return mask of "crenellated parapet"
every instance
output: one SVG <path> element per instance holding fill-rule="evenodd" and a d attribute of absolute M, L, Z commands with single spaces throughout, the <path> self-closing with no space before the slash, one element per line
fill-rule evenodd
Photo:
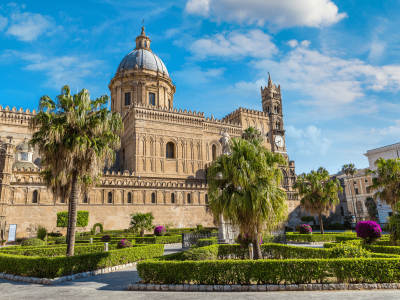
<path fill-rule="evenodd" d="M 8 123 L 21 125 L 29 125 L 29 120 L 37 113 L 35 109 L 34 108 L 31 112 L 29 108 L 25 110 L 21 107 L 18 111 L 15 106 L 11 109 L 7 105 L 4 109 L 1 104 L 0 106 L 0 123 Z"/>

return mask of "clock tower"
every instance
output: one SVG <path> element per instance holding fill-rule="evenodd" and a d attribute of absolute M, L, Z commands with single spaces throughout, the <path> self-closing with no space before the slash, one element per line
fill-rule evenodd
<path fill-rule="evenodd" d="M 263 112 L 267 113 L 269 117 L 269 130 L 268 135 L 271 145 L 271 151 L 281 153 L 287 156 L 285 138 L 285 133 L 283 120 L 282 107 L 282 103 L 281 90 L 280 85 L 277 86 L 273 83 L 269 74 L 268 85 L 263 89 L 261 86 L 262 102 Z"/>

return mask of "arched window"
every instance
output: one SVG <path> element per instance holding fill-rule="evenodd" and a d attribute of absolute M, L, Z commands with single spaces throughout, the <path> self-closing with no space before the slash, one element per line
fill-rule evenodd
<path fill-rule="evenodd" d="M 275 113 L 278 113 L 278 109 L 276 105 L 275 108 Z"/>
<path fill-rule="evenodd" d="M 61 203 L 66 203 L 64 198 L 63 196 L 60 200 Z"/>
<path fill-rule="evenodd" d="M 155 193 L 152 193 L 151 196 L 151 203 L 156 203 L 156 197 Z"/>
<path fill-rule="evenodd" d="M 132 203 L 132 201 L 131 192 L 129 192 L 127 196 L 127 203 Z"/>
<path fill-rule="evenodd" d="M 171 203 L 175 203 L 175 197 L 174 193 L 171 193 Z"/>
<path fill-rule="evenodd" d="M 144 47 L 146 47 L 147 43 L 146 45 L 146 41 L 144 41 Z"/>
<path fill-rule="evenodd" d="M 112 203 L 112 194 L 110 191 L 108 194 L 108 203 Z"/>
<path fill-rule="evenodd" d="M 276 122 L 276 129 L 280 130 L 278 129 L 280 129 L 280 125 L 279 122 Z"/>
<path fill-rule="evenodd" d="M 171 108 L 171 102 L 172 101 L 168 100 L 168 108 Z"/>
<path fill-rule="evenodd" d="M 216 145 L 212 145 L 212 159 L 213 161 L 216 160 L 217 156 L 217 150 Z"/>
<path fill-rule="evenodd" d="M 88 203 L 88 198 L 86 194 L 83 200 L 83 203 Z"/>
<path fill-rule="evenodd" d="M 168 142 L 166 146 L 166 158 L 175 158 L 175 155 L 174 150 L 175 146 L 173 142 Z"/>
<path fill-rule="evenodd" d="M 208 201 L 208 194 L 205 194 L 205 202 L 207 205 Z"/>
<path fill-rule="evenodd" d="M 190 204 L 191 202 L 191 196 L 188 192 L 187 197 L 187 203 Z"/>
<path fill-rule="evenodd" d="M 38 203 L 38 194 L 37 190 L 34 190 L 32 196 L 32 203 Z"/>

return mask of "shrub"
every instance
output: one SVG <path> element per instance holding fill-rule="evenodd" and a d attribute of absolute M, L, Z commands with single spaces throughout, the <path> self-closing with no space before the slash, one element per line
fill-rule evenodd
<path fill-rule="evenodd" d="M 366 244 L 371 244 L 376 240 L 380 238 L 382 234 L 381 233 L 382 231 L 380 227 L 376 222 L 372 221 L 362 221 L 357 223 L 356 227 L 357 237 L 359 237 L 363 239 Z"/>
<path fill-rule="evenodd" d="M 67 244 L 66 237 L 67 236 L 60 236 L 62 237 L 58 237 L 55 241 L 55 244 Z"/>
<path fill-rule="evenodd" d="M 296 225 L 298 226 L 295 226 L 295 231 L 298 232 L 299 232 L 300 228 L 300 225 Z"/>
<path fill-rule="evenodd" d="M 37 232 L 37 238 L 43 240 L 44 240 L 47 235 L 47 231 L 46 228 L 43 227 L 39 225 Z"/>
<path fill-rule="evenodd" d="M 91 234 L 94 235 L 95 233 L 96 227 L 99 227 L 100 229 L 100 233 L 103 233 L 103 225 L 100 223 L 96 223 L 91 230 Z"/>
<path fill-rule="evenodd" d="M 371 257 L 371 253 L 360 246 L 352 244 L 346 243 L 347 244 L 341 243 L 334 246 L 336 247 L 329 248 L 329 258 L 369 258 Z"/>
<path fill-rule="evenodd" d="M 77 220 L 76 227 L 85 227 L 88 225 L 89 219 L 89 212 L 87 211 L 77 211 Z M 64 228 L 68 226 L 68 212 L 66 211 L 62 211 L 64 212 L 58 212 L 57 215 L 57 227 L 62 227 Z"/>
<path fill-rule="evenodd" d="M 240 233 L 235 240 L 236 243 L 241 245 L 242 247 L 246 247 L 252 242 L 251 238 L 248 233 Z"/>
<path fill-rule="evenodd" d="M 148 213 L 135 213 L 131 214 L 131 222 L 130 229 L 132 229 L 135 233 L 139 232 L 141 237 L 145 236 L 144 235 L 145 230 L 149 230 L 153 229 L 153 225 L 152 223 L 154 219 L 152 212 Z"/>
<path fill-rule="evenodd" d="M 203 229 L 204 228 L 203 225 L 197 225 L 197 229 L 198 231 Z"/>
<path fill-rule="evenodd" d="M 308 224 L 304 224 L 300 226 L 299 230 L 300 234 L 312 234 L 312 230 L 311 226 L 307 225 Z"/>
<path fill-rule="evenodd" d="M 157 226 L 154 230 L 154 235 L 159 236 L 164 236 L 166 231 L 166 229 L 162 226 Z"/>
<path fill-rule="evenodd" d="M 332 229 L 337 230 L 343 230 L 345 228 L 344 225 L 343 226 L 340 222 L 336 222 L 332 225 Z"/>
<path fill-rule="evenodd" d="M 53 232 L 53 230 L 51 233 L 48 233 L 49 238 L 50 237 L 61 237 L 62 235 L 62 233 L 58 232 Z"/>
<path fill-rule="evenodd" d="M 219 246 L 216 245 L 212 246 L 199 248 L 195 248 L 190 250 L 185 251 L 181 258 L 184 260 L 191 260 L 195 261 L 210 260 L 216 260 L 217 258 L 218 251 L 218 247 Z"/>
<path fill-rule="evenodd" d="M 22 242 L 21 246 L 41 246 L 45 245 L 45 242 L 40 239 L 36 238 L 30 238 L 32 239 L 28 239 Z"/>
<path fill-rule="evenodd" d="M 216 244 L 218 243 L 218 238 L 216 237 L 211 237 L 213 238 L 205 239 L 198 239 L 197 241 L 197 245 L 198 247 L 202 247 Z"/>
<path fill-rule="evenodd" d="M 110 242 L 111 240 L 111 239 L 110 235 L 104 235 L 101 237 L 101 241 L 104 242 Z"/>
<path fill-rule="evenodd" d="M 117 244 L 117 249 L 129 248 L 132 247 L 132 243 L 126 239 L 124 239 L 120 240 Z"/>
<path fill-rule="evenodd" d="M 197 233 L 205 235 L 211 235 L 212 231 L 211 229 L 201 229 L 197 231 Z"/>

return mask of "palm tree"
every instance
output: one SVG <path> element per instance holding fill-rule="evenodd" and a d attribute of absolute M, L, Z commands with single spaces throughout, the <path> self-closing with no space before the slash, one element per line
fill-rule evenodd
<path fill-rule="evenodd" d="M 375 200 L 379 197 L 382 201 L 391 206 L 393 211 L 397 203 L 400 199 L 400 158 L 391 159 L 387 159 L 379 158 L 375 163 L 377 169 L 373 171 L 371 170 L 366 170 L 366 175 L 373 174 L 372 185 L 368 188 L 375 191 L 374 198 Z"/>
<path fill-rule="evenodd" d="M 344 172 L 345 173 L 348 180 L 348 184 L 350 193 L 352 199 L 353 209 L 355 217 L 356 223 L 357 221 L 357 208 L 355 204 L 352 191 L 351 184 L 349 180 L 349 176 L 351 176 L 353 178 L 357 171 L 357 170 L 354 164 L 350 163 L 342 166 L 342 172 Z"/>
<path fill-rule="evenodd" d="M 330 179 L 330 176 L 327 170 L 321 167 L 316 171 L 314 170 L 307 174 L 303 173 L 298 177 L 296 182 L 293 187 L 299 191 L 294 195 L 303 197 L 300 202 L 301 208 L 312 214 L 317 214 L 319 218 L 321 234 L 324 234 L 323 226 L 322 215 L 327 213 L 331 210 L 335 209 L 335 206 L 339 203 L 338 192 L 342 191 L 339 180 L 337 179 Z"/>
<path fill-rule="evenodd" d="M 371 220 L 374 221 L 378 220 L 377 219 L 376 217 L 378 212 L 377 210 L 377 206 L 373 198 L 371 197 L 367 197 L 365 200 L 365 205 L 367 208 L 367 210 Z"/>
<path fill-rule="evenodd" d="M 280 165 L 287 165 L 286 161 L 282 155 L 270 151 L 260 145 L 244 139 L 232 138 L 230 142 L 231 155 L 220 155 L 208 169 L 209 195 L 209 207 L 215 218 L 220 222 L 220 215 L 234 226 L 238 226 L 241 233 L 248 233 L 253 242 L 254 259 L 262 258 L 260 246 L 260 236 L 263 229 L 271 231 L 281 222 L 287 219 L 286 192 L 279 187 L 283 177 Z"/>
<path fill-rule="evenodd" d="M 244 130 L 244 131 L 242 135 L 242 138 L 250 141 L 254 143 L 258 143 L 259 144 L 262 142 L 263 138 L 261 132 L 257 129 L 251 126 Z"/>
<path fill-rule="evenodd" d="M 115 158 L 115 150 L 120 147 L 120 135 L 123 131 L 123 125 L 121 117 L 118 113 L 111 113 L 107 108 L 108 96 L 102 96 L 94 101 L 90 99 L 89 90 L 83 89 L 79 94 L 71 95 L 69 86 L 64 86 L 61 91 L 61 95 L 57 96 L 57 104 L 48 96 L 41 97 L 39 104 L 39 112 L 30 121 L 30 127 L 33 132 L 33 139 L 29 142 L 34 146 L 38 146 L 42 159 L 43 170 L 42 174 L 47 187 L 51 189 L 54 194 L 69 200 L 69 216 L 67 234 L 67 256 L 74 256 L 74 249 L 78 198 L 85 195 L 92 189 L 94 185 L 99 183 L 102 172 L 105 166 L 110 167 Z"/>

